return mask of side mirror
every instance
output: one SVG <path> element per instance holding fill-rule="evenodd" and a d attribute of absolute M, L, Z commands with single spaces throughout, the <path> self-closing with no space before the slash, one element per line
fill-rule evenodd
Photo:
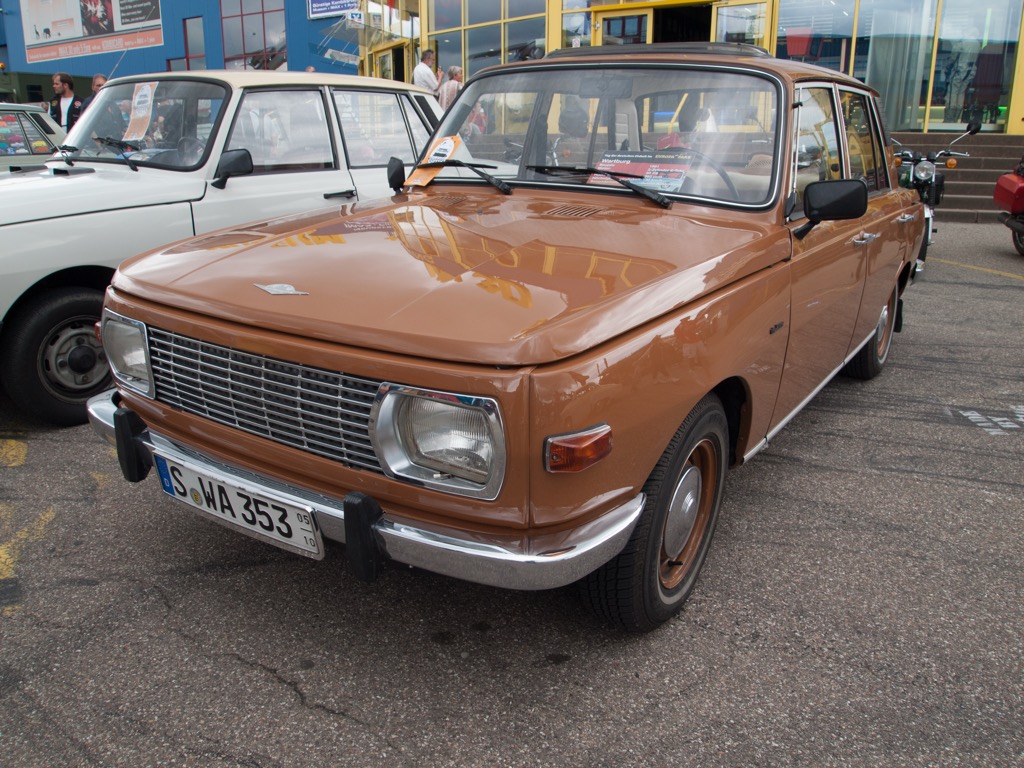
<path fill-rule="evenodd" d="M 228 150 L 223 153 L 217 167 L 215 178 L 211 183 L 214 188 L 223 189 L 226 185 L 228 179 L 233 176 L 251 175 L 254 170 L 252 158 L 248 149 L 243 149 Z"/>
<path fill-rule="evenodd" d="M 981 129 L 982 125 L 979 120 L 973 120 L 968 123 L 966 131 L 967 135 L 974 135 L 978 133 Z"/>
<path fill-rule="evenodd" d="M 868 204 L 868 188 L 866 183 L 860 178 L 812 182 L 804 189 L 804 211 L 809 221 L 794 231 L 794 235 L 801 240 L 814 226 L 823 221 L 858 219 L 866 213 Z"/>
<path fill-rule="evenodd" d="M 403 161 L 399 158 L 395 157 L 391 157 L 387 166 L 387 178 L 389 187 L 397 194 L 401 193 L 406 180 L 405 170 Z"/>

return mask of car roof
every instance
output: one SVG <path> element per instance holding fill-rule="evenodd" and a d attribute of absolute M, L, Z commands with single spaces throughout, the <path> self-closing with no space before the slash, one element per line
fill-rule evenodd
<path fill-rule="evenodd" d="M 17 111 L 36 112 L 47 113 L 46 109 L 36 104 L 31 104 L 9 103 L 5 102 L 0 104 L 0 110 L 7 111 Z"/>
<path fill-rule="evenodd" d="M 111 79 L 106 85 L 112 85 L 122 82 L 130 82 L 162 80 L 175 80 L 220 81 L 234 88 L 261 87 L 283 85 L 295 86 L 324 85 L 346 88 L 381 88 L 406 91 L 430 96 L 429 90 L 405 82 L 358 75 L 347 75 L 312 72 L 296 72 L 277 70 L 203 70 L 190 72 L 162 72 L 127 76 Z"/>
<path fill-rule="evenodd" d="M 826 80 L 874 91 L 861 81 L 840 72 L 816 65 L 792 60 L 775 58 L 765 48 L 741 43 L 694 42 L 682 43 L 676 42 L 635 45 L 609 45 L 559 49 L 551 52 L 542 58 L 491 67 L 480 72 L 490 74 L 507 68 L 564 64 L 594 65 L 604 63 L 651 63 L 655 62 L 745 66 L 772 72 L 792 81 Z"/>

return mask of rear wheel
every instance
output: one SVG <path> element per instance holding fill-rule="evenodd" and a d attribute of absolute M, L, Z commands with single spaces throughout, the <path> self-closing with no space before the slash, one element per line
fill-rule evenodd
<path fill-rule="evenodd" d="M 587 577 L 581 584 L 585 598 L 596 613 L 612 623 L 632 631 L 648 631 L 666 621 L 680 610 L 693 589 L 709 548 L 722 499 L 728 452 L 728 426 L 725 412 L 718 397 L 710 393 L 697 405 L 679 428 L 645 484 L 645 508 L 627 545 L 618 556 Z"/>
<path fill-rule="evenodd" d="M 867 380 L 875 377 L 880 373 L 886 362 L 894 333 L 898 295 L 898 288 L 894 287 L 893 291 L 880 314 L 874 335 L 844 367 L 843 373 L 853 378 Z"/>
<path fill-rule="evenodd" d="M 1024 234 L 1011 230 L 1014 247 L 1020 255 L 1024 256 Z"/>
<path fill-rule="evenodd" d="M 82 423 L 87 419 L 85 404 L 90 397 L 110 387 L 112 382 L 104 352 L 95 335 L 94 327 L 102 311 L 103 293 L 99 290 L 80 288 L 62 288 L 43 295 L 23 306 L 5 320 L 0 348 L 4 364 L 0 370 L 0 378 L 8 394 L 17 406 L 34 419 L 58 426 L 65 426 Z"/>

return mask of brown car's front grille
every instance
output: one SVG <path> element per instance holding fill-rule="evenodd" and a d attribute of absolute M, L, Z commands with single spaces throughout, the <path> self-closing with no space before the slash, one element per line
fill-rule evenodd
<path fill-rule="evenodd" d="M 380 382 L 231 349 L 155 328 L 149 328 L 149 345 L 158 401 L 274 441 L 338 461 L 349 466 L 378 472 L 382 471 L 371 445 L 368 430 L 370 411 Z"/>

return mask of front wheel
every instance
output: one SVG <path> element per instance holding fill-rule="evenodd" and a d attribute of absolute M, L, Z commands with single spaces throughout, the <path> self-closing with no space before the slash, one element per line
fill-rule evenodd
<path fill-rule="evenodd" d="M 102 311 L 103 294 L 100 290 L 81 288 L 62 288 L 43 295 L 21 307 L 5 320 L 0 348 L 4 363 L 0 371 L 0 378 L 8 394 L 17 406 L 34 419 L 57 426 L 68 426 L 86 422 L 86 400 L 113 385 L 105 355 L 93 331 Z"/>
<path fill-rule="evenodd" d="M 628 543 L 620 554 L 586 578 L 581 584 L 584 597 L 596 613 L 611 623 L 632 631 L 648 631 L 668 620 L 680 610 L 693 589 L 709 548 L 720 508 L 728 459 L 728 425 L 725 412 L 717 396 L 709 393 L 690 413 L 679 428 L 649 477 L 643 489 L 646 496 L 645 507 Z"/>
<path fill-rule="evenodd" d="M 874 335 L 856 354 L 843 369 L 843 373 L 853 378 L 864 380 L 872 379 L 879 374 L 884 366 L 889 353 L 895 327 L 898 296 L 898 288 L 894 288 L 887 302 L 881 311 Z"/>
<path fill-rule="evenodd" d="M 1024 234 L 1011 230 L 1013 244 L 1019 255 L 1024 256 Z"/>

